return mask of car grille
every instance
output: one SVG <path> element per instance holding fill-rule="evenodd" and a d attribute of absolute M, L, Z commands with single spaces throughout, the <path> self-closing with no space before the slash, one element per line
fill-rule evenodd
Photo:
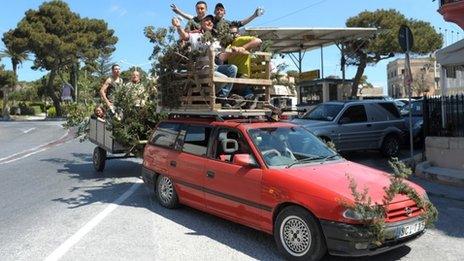
<path fill-rule="evenodd" d="M 407 201 L 403 201 L 389 204 L 387 208 L 386 222 L 388 223 L 391 222 L 395 222 L 405 220 L 419 215 L 423 212 L 422 211 L 413 200 L 405 200 Z"/>

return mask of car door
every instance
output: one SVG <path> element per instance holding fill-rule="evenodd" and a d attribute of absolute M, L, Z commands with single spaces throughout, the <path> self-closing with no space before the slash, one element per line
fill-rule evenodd
<path fill-rule="evenodd" d="M 368 119 L 371 124 L 372 133 L 370 133 L 371 141 L 371 148 L 375 149 L 380 147 L 383 139 L 386 134 L 392 131 L 392 128 L 396 128 L 397 123 L 403 124 L 400 115 L 394 103 L 390 102 L 380 102 L 376 103 L 367 104 L 366 107 L 367 107 Z"/>
<path fill-rule="evenodd" d="M 365 149 L 369 148 L 370 136 L 371 129 L 372 125 L 367 121 L 367 116 L 365 106 L 362 104 L 356 104 L 348 107 L 341 115 L 338 121 L 338 137 L 337 150 L 352 150 Z"/>
<path fill-rule="evenodd" d="M 257 167 L 245 167 L 234 164 L 233 159 L 234 155 L 239 154 L 250 154 L 252 158 L 256 159 L 251 150 L 249 145 L 238 130 L 226 128 L 220 128 L 216 131 L 213 146 L 213 150 L 206 164 L 205 175 L 205 193 L 206 205 L 209 210 L 233 219 L 241 223 L 257 227 L 262 221 L 262 211 L 265 207 L 260 204 L 261 200 L 261 192 L 262 170 Z M 228 151 L 224 151 L 223 143 L 223 139 L 236 140 L 238 149 L 234 152 Z"/>
<path fill-rule="evenodd" d="M 180 201 L 201 209 L 205 208 L 203 187 L 204 185 L 204 171 L 206 160 L 208 145 L 210 138 L 212 127 L 207 125 L 188 124 L 183 126 L 178 137 L 177 145 L 179 153 L 176 159 L 169 162 L 171 168 L 175 169 L 174 181 L 176 184 L 177 193 L 179 194 Z"/>

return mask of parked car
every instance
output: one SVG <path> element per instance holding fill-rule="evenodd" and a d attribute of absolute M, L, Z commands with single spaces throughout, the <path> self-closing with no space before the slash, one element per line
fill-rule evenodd
<path fill-rule="evenodd" d="M 273 235 L 278 248 L 287 259 L 298 260 L 318 260 L 328 252 L 335 255 L 351 256 L 372 255 L 393 249 L 421 236 L 425 231 L 420 209 L 415 202 L 403 195 L 397 195 L 391 204 L 387 206 L 385 229 L 387 237 L 384 245 L 376 245 L 361 223 L 359 214 L 342 203 L 352 204 L 354 200 L 346 174 L 350 174 L 360 188 L 368 188 L 373 202 L 382 202 L 385 193 L 384 188 L 390 184 L 389 175 L 378 170 L 345 160 L 305 128 L 286 122 L 271 122 L 263 120 L 238 119 L 222 120 L 211 118 L 178 117 L 163 121 L 158 125 L 144 150 L 142 176 L 145 183 L 154 190 L 157 199 L 162 206 L 171 209 L 183 204 L 253 228 Z M 425 197 L 426 193 L 421 187 L 406 181 L 420 195 Z"/>
<path fill-rule="evenodd" d="M 405 131 L 404 121 L 393 101 L 373 100 L 366 100 L 364 101 L 353 101 L 327 102 L 319 105 L 299 119 L 295 119 L 291 122 L 303 126 L 325 141 L 330 141 L 334 143 L 338 151 L 348 151 L 370 149 L 379 149 L 386 157 L 394 157 L 398 156 Z"/>
<path fill-rule="evenodd" d="M 411 104 L 412 125 L 413 135 L 413 139 L 414 143 L 421 143 L 423 142 L 425 138 L 424 133 L 423 122 L 423 100 L 414 100 Z M 409 108 L 407 105 L 405 113 L 404 114 L 405 125 L 407 130 L 408 130 L 407 134 L 409 135 Z"/>

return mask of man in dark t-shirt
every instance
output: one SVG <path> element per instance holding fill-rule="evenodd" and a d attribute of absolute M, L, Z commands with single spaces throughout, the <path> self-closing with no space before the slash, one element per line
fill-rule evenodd
<path fill-rule="evenodd" d="M 234 24 L 240 27 L 244 26 L 259 16 L 262 15 L 263 11 L 261 8 L 257 8 L 253 14 L 249 17 L 242 20 L 236 21 L 230 21 L 225 19 L 225 17 L 226 11 L 224 6 L 222 3 L 218 3 L 215 7 L 214 14 L 215 14 L 214 21 L 214 29 L 215 29 L 219 28 L 221 23 L 226 23 L 228 27 L 232 24 Z"/>

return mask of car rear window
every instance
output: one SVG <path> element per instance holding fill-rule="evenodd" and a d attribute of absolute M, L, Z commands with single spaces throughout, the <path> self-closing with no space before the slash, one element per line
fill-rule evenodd
<path fill-rule="evenodd" d="M 380 106 L 388 112 L 392 116 L 396 118 L 400 118 L 401 116 L 397 108 L 394 103 L 388 102 L 389 103 L 383 102 L 385 103 L 379 103 Z M 390 116 L 389 118 L 391 118 Z"/>
<path fill-rule="evenodd" d="M 180 124 L 178 123 L 173 123 L 163 122 L 165 123 L 160 123 L 152 136 L 151 140 L 149 142 L 154 145 L 173 148 L 172 147 L 174 146 L 178 132 L 179 134 Z"/>
<path fill-rule="evenodd" d="M 326 121 L 330 121 L 334 120 L 343 107 L 343 105 L 339 104 L 320 104 L 312 110 L 306 114 L 303 118 L 305 119 L 314 120 Z"/>

